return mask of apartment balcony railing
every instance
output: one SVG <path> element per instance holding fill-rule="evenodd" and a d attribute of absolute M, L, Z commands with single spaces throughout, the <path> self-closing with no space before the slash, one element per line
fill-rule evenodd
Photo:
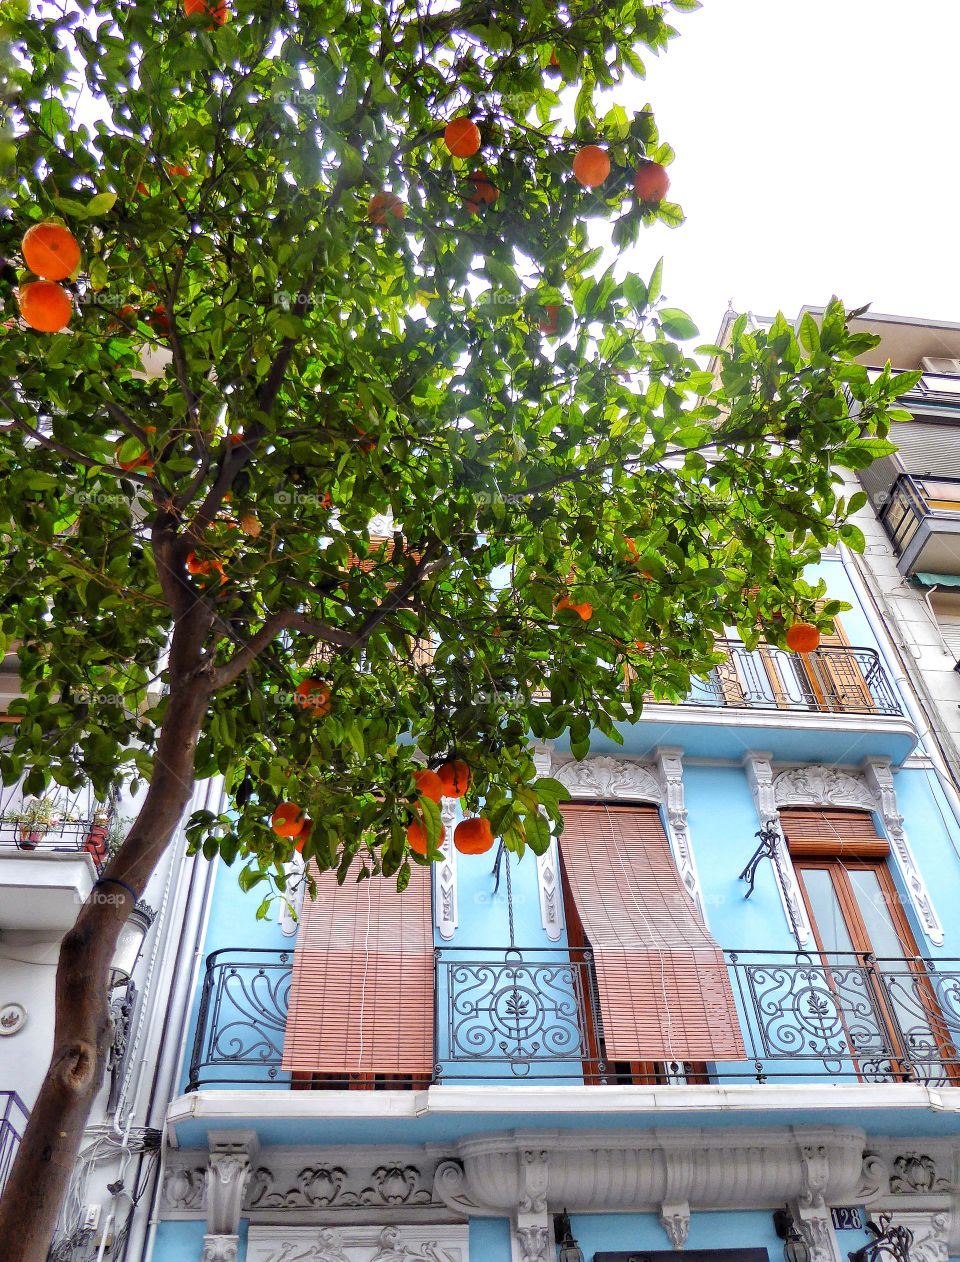
<path fill-rule="evenodd" d="M 739 640 L 720 640 L 716 650 L 726 653 L 726 660 L 714 668 L 708 677 L 695 681 L 685 703 L 750 709 L 889 716 L 903 716 L 902 708 L 876 651 L 868 648 L 841 646 L 823 647 L 805 655 L 798 655 L 766 644 L 750 652 Z"/>
<path fill-rule="evenodd" d="M 441 948 L 436 951 L 434 1081 L 569 1083 L 601 1086 L 617 1082 L 712 1083 L 787 1081 L 919 1082 L 941 1086 L 960 1084 L 960 959 L 880 959 L 864 953 L 725 951 L 745 1050 L 743 1061 L 704 1064 L 611 1062 L 606 1058 L 593 962 L 590 951 Z M 281 1065 L 291 975 L 292 951 L 221 950 L 208 957 L 187 1090 L 205 1086 L 258 1085 L 288 1088 L 293 1084 Z"/>
<path fill-rule="evenodd" d="M 2 1192 L 17 1154 L 28 1118 L 27 1110 L 17 1093 L 12 1091 L 0 1092 L 0 1194 Z"/>
<path fill-rule="evenodd" d="M 900 558 L 900 568 L 903 573 L 911 574 L 920 571 L 953 574 L 960 573 L 960 480 L 944 478 L 921 478 L 905 473 L 898 476 L 886 496 L 879 518 Z"/>
<path fill-rule="evenodd" d="M 9 851 L 67 854 L 86 853 L 90 855 L 99 874 L 107 857 L 106 825 L 90 819 L 63 821 L 55 825 L 35 825 L 6 822 L 0 822 L 0 852 Z"/>

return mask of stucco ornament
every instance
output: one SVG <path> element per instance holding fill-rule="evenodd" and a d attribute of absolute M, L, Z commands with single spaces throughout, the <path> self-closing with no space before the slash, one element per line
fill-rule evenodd
<path fill-rule="evenodd" d="M 520 1262 L 548 1262 L 549 1233 L 547 1228 L 543 1226 L 518 1227 L 516 1233 L 520 1251 Z"/>
<path fill-rule="evenodd" d="M 436 1226 L 432 1227 L 357 1225 L 338 1228 L 301 1228 L 251 1227 L 247 1252 L 248 1262 L 467 1262 L 467 1226 Z"/>
<path fill-rule="evenodd" d="M 605 756 L 596 756 L 582 760 L 554 761 L 551 774 L 569 790 L 573 798 L 585 798 L 633 800 L 647 801 L 659 804 L 663 798 L 663 791 L 654 774 L 648 767 L 635 760 L 621 759 Z"/>
<path fill-rule="evenodd" d="M 200 1262 L 237 1262 L 239 1241 L 238 1236 L 234 1235 L 215 1235 L 207 1234 L 204 1239 Z"/>
<path fill-rule="evenodd" d="M 777 806 L 829 805 L 870 810 L 877 810 L 877 801 L 863 779 L 829 766 L 814 765 L 801 767 L 781 773 L 774 781 L 774 798 Z"/>

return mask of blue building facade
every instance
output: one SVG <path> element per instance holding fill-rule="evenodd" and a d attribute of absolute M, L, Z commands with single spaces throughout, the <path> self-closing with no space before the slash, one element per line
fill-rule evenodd
<path fill-rule="evenodd" d="M 728 660 L 680 706 L 650 705 L 619 746 L 600 736 L 579 763 L 560 744 L 535 750 L 541 770 L 563 781 L 571 794 L 564 837 L 543 857 L 458 856 L 451 843 L 457 803 L 444 801 L 445 859 L 434 866 L 419 946 L 402 927 L 357 921 L 365 930 L 329 943 L 320 959 L 325 907 L 260 923 L 230 869 L 217 870 L 199 926 L 191 1002 L 180 1040 L 179 1094 L 171 1101 L 150 1256 L 158 1262 L 552 1262 L 575 1242 L 585 1258 L 613 1262 L 668 1253 L 759 1250 L 779 1262 L 786 1233 L 811 1262 L 837 1262 L 871 1242 L 867 1218 L 911 1232 L 910 1262 L 941 1262 L 960 1253 L 960 828 L 953 789 L 924 744 L 924 721 L 900 683 L 877 616 L 839 553 L 820 563 L 830 596 L 850 602 L 840 634 L 807 659 L 728 643 Z M 311 1045 L 310 978 L 327 987 L 324 1020 L 347 1033 L 342 1064 Z M 345 969 L 351 993 L 391 1014 L 337 1012 L 336 975 Z M 384 970 L 393 932 L 403 963 L 393 982 Z M 412 976 L 426 977 L 429 991 L 409 989 Z"/>

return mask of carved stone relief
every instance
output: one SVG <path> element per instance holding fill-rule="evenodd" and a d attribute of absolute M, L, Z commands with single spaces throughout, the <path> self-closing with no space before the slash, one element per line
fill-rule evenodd
<path fill-rule="evenodd" d="M 453 840 L 456 811 L 456 799 L 442 798 L 441 810 L 442 838 L 440 849 L 443 857 L 441 861 L 434 865 L 435 881 L 435 922 L 439 936 L 446 941 L 453 938 L 458 922 L 457 883 L 457 853 Z"/>
<path fill-rule="evenodd" d="M 251 1226 L 247 1249 L 247 1262 L 468 1262 L 467 1225 L 363 1226 L 286 1228 L 273 1226 Z"/>
<path fill-rule="evenodd" d="M 238 1235 L 210 1234 L 205 1234 L 200 1262 L 237 1262 L 239 1242 Z"/>
<path fill-rule="evenodd" d="M 617 800 L 636 800 L 660 803 L 663 798 L 663 789 L 650 769 L 638 761 L 597 755 L 580 761 L 569 758 L 556 757 L 553 761 L 550 774 L 566 786 L 573 798 L 591 798 Z"/>
<path fill-rule="evenodd" d="M 350 1180 L 346 1169 L 335 1165 L 318 1164 L 306 1167 L 297 1172 L 290 1187 L 289 1177 L 278 1187 L 274 1174 L 265 1167 L 258 1168 L 252 1178 L 247 1204 L 249 1210 L 285 1208 L 353 1208 L 361 1206 L 429 1205 L 433 1201 L 429 1182 L 415 1165 L 382 1165 L 375 1168 L 364 1186 L 364 1179 Z"/>
<path fill-rule="evenodd" d="M 682 759 L 682 749 L 669 747 L 660 747 L 656 750 L 658 774 L 667 822 L 667 832 L 674 858 L 682 883 L 699 911 L 702 918 L 706 921 L 702 896 L 694 854 L 690 839 L 685 806 Z"/>
<path fill-rule="evenodd" d="M 773 868 L 776 884 L 787 920 L 795 932 L 798 945 L 805 945 L 811 937 L 811 928 L 795 873 L 779 823 L 779 813 L 770 756 L 764 753 L 750 752 L 745 756 L 744 765 L 754 799 L 758 819 L 761 827 L 773 820 L 779 839 Z"/>

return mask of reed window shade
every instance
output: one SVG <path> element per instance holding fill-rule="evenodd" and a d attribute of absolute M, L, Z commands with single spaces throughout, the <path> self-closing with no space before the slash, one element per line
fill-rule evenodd
<path fill-rule="evenodd" d="M 656 806 L 616 806 L 569 803 L 563 805 L 565 826 L 561 841 L 564 871 L 594 957 L 607 1060 L 741 1060 L 745 1054 L 728 972 L 721 950 L 708 931 L 680 879 Z"/>

